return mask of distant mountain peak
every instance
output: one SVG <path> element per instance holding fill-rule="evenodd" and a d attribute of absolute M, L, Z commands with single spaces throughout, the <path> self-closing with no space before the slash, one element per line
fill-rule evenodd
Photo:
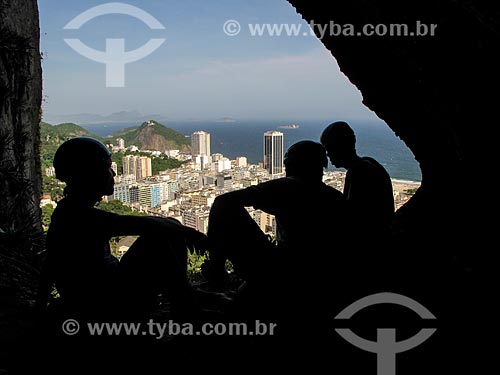
<path fill-rule="evenodd" d="M 144 115 L 140 112 L 136 110 L 132 110 L 130 111 L 120 111 L 112 113 L 108 115 L 94 114 L 85 113 L 64 115 L 44 115 L 48 117 L 48 121 L 52 123 L 71 122 L 81 124 L 92 124 L 120 122 L 139 122 L 146 121 L 149 119 L 155 118 L 161 121 L 167 121 L 168 117 L 158 114 L 148 114 Z"/>
<path fill-rule="evenodd" d="M 113 139 L 119 137 L 124 139 L 127 145 L 133 144 L 144 150 L 152 150 L 164 152 L 168 150 L 177 149 L 186 152 L 190 152 L 190 140 L 183 135 L 168 127 L 154 120 L 147 120 L 137 127 L 125 129 L 114 134 L 109 138 Z"/>
<path fill-rule="evenodd" d="M 153 120 L 149 120 L 145 122 L 140 126 L 156 126 L 154 125 L 165 126 Z"/>

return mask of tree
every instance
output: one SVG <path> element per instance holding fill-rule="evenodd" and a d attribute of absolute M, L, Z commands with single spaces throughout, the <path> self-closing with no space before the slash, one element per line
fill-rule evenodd
<path fill-rule="evenodd" d="M 130 215 L 145 216 L 146 214 L 142 212 L 138 212 L 133 210 L 118 200 L 112 200 L 114 201 L 106 202 L 99 202 L 96 207 L 105 211 L 106 211 L 122 215 Z"/>
<path fill-rule="evenodd" d="M 58 201 L 63 198 L 64 194 L 64 191 L 65 183 L 61 182 L 55 178 L 44 175 L 43 176 L 42 182 L 43 180 L 42 190 L 43 194 L 49 194 L 53 200 L 57 202 Z"/>
<path fill-rule="evenodd" d="M 49 226 L 51 221 L 51 217 L 54 211 L 54 207 L 52 205 L 48 204 L 49 205 L 45 205 L 41 208 L 42 214 L 42 224 L 44 228 L 44 229 L 48 229 Z"/>

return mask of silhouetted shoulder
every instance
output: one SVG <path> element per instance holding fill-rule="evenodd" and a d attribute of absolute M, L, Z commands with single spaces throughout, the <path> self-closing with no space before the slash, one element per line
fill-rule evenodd
<path fill-rule="evenodd" d="M 345 199 L 343 193 L 336 189 L 332 187 L 325 184 L 323 184 L 323 189 L 325 193 L 326 194 L 330 195 L 332 199 L 340 201 L 344 201 Z"/>
<path fill-rule="evenodd" d="M 50 227 L 48 233 L 48 238 L 53 237 L 56 232 L 58 238 L 65 240 L 69 237 L 73 237 L 71 242 L 85 240 L 88 234 L 92 233 L 94 237 L 107 236 L 112 237 L 117 231 L 117 219 L 119 215 L 92 207 L 81 205 L 65 197 L 57 206 L 53 214 Z"/>
<path fill-rule="evenodd" d="M 350 201 L 352 198 L 364 200 L 375 199 L 375 196 L 380 194 L 384 195 L 386 199 L 392 201 L 392 182 L 390 176 L 384 167 L 374 159 L 369 157 L 361 157 L 356 163 L 351 166 L 347 172 L 346 179 L 346 187 L 343 192 Z"/>
<path fill-rule="evenodd" d="M 278 202 L 293 202 L 298 205 L 299 202 L 309 202 L 308 204 L 318 201 L 325 200 L 331 200 L 336 201 L 344 199 L 343 194 L 334 188 L 327 185 L 322 182 L 311 182 L 305 181 L 291 177 L 287 177 L 265 182 L 258 185 L 247 188 L 248 191 L 251 192 L 255 199 L 255 207 L 260 208 L 258 203 L 260 198 L 261 199 L 274 205 Z"/>
<path fill-rule="evenodd" d="M 374 159 L 370 157 L 361 157 L 358 162 L 357 162 L 350 168 L 351 174 L 356 172 L 364 174 L 379 175 L 383 177 L 390 178 L 389 174 L 383 166 L 379 162 Z"/>

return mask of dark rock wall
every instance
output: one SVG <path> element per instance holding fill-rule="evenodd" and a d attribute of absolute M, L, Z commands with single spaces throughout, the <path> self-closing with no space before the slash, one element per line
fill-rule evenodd
<path fill-rule="evenodd" d="M 497 123 L 499 78 L 500 6 L 498 2 L 449 0 L 415 1 L 381 0 L 320 1 L 288 0 L 305 20 L 327 25 L 332 21 L 341 25 L 352 24 L 357 32 L 366 24 L 408 24 L 411 32 L 417 22 L 436 25 L 435 36 L 383 36 L 325 36 L 321 40 L 337 61 L 342 71 L 362 93 L 364 104 L 384 120 L 412 151 L 420 165 L 423 177 L 422 187 L 415 197 L 397 215 L 396 227 L 409 235 L 423 239 L 438 234 L 445 243 L 456 236 L 456 243 L 464 245 L 463 236 L 468 235 L 470 240 L 481 240 L 489 220 L 484 216 L 487 196 L 494 167 L 491 160 L 493 133 Z"/>
<path fill-rule="evenodd" d="M 500 74 L 500 2 L 478 0 L 367 0 L 329 1 L 287 0 L 305 20 L 321 24 L 352 24 L 357 32 L 366 24 L 401 24 L 416 25 L 417 21 L 437 25 L 435 36 L 401 37 L 326 36 L 321 40 L 337 61 L 341 70 L 362 93 L 364 104 L 378 115 L 412 150 L 422 170 L 422 185 L 413 198 L 396 212 L 393 235 L 395 247 L 388 260 L 394 270 L 389 289 L 415 297 L 436 313 L 444 327 L 430 352 L 441 353 L 437 361 L 447 370 L 434 372 L 478 372 L 478 367 L 487 367 L 484 353 L 488 352 L 486 336 L 497 318 L 492 297 L 498 284 L 495 254 L 498 214 L 494 181 L 499 170 L 496 160 L 496 129 L 498 125 Z M 370 251 L 384 251 L 375 246 Z"/>
<path fill-rule="evenodd" d="M 0 0 L 0 195 L 0 286 L 17 288 L 30 278 L 19 274 L 25 272 L 31 274 L 31 269 L 28 260 L 35 250 L 35 243 L 39 238 L 42 231 L 39 206 L 41 191 L 40 150 L 39 130 L 42 90 L 42 75 L 39 48 L 39 30 L 37 0 Z"/>

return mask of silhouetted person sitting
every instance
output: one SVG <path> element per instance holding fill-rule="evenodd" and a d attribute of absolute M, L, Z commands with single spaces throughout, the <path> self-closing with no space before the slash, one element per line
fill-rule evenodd
<path fill-rule="evenodd" d="M 333 165 L 338 168 L 343 168 L 347 169 L 343 193 L 353 211 L 354 221 L 359 224 L 359 234 L 365 231 L 373 233 L 381 232 L 388 232 L 393 218 L 394 210 L 394 202 L 392 184 L 389 174 L 381 164 L 371 157 L 358 155 L 356 151 L 356 139 L 354 131 L 346 122 L 338 121 L 327 126 L 321 134 L 320 142 L 326 148 L 328 157 Z"/>
<path fill-rule="evenodd" d="M 277 310 L 286 313 L 287 309 L 299 311 L 310 309 L 324 297 L 325 283 L 340 265 L 335 259 L 334 243 L 343 239 L 343 228 L 346 220 L 345 203 L 342 193 L 322 182 L 323 171 L 328 162 L 324 146 L 312 141 L 301 141 L 291 146 L 285 154 L 286 177 L 268 181 L 243 189 L 222 194 L 216 198 L 210 212 L 208 234 L 211 245 L 209 252 L 210 260 L 205 273 L 211 279 L 223 279 L 225 274 L 224 265 L 227 258 L 231 261 L 237 273 L 246 280 L 243 295 L 250 296 L 251 303 L 249 309 L 263 307 L 257 314 Z M 272 244 L 244 207 L 252 207 L 276 216 L 277 244 Z"/>
<path fill-rule="evenodd" d="M 79 137 L 67 141 L 60 146 L 55 155 L 54 164 L 57 179 L 66 182 L 65 196 L 58 204 L 53 214 L 47 237 L 46 279 L 42 283 L 42 287 L 50 288 L 53 281 L 63 301 L 64 310 L 75 318 L 115 321 L 125 316 L 141 317 L 153 308 L 158 294 L 166 291 L 172 303 L 172 307 L 179 315 L 196 310 L 192 289 L 186 277 L 187 246 L 203 246 L 206 236 L 173 220 L 149 216 L 131 216 L 114 214 L 93 207 L 104 196 L 113 194 L 115 173 L 111 167 L 111 153 L 103 144 L 93 138 Z M 111 253 L 109 242 L 112 236 L 135 235 L 140 236 L 119 262 Z"/>
<path fill-rule="evenodd" d="M 326 149 L 328 157 L 333 165 L 338 168 L 343 168 L 347 169 L 343 193 L 351 213 L 351 224 L 349 244 L 349 250 L 353 257 L 357 257 L 358 274 L 362 276 L 357 278 L 357 288 L 359 297 L 379 291 L 393 284 L 392 280 L 394 268 L 391 264 L 393 260 L 391 242 L 391 225 L 394 213 L 394 203 L 392 183 L 389 175 L 383 166 L 371 157 L 358 155 L 356 151 L 356 137 L 354 131 L 346 122 L 338 121 L 327 126 L 321 134 L 320 141 Z"/>

